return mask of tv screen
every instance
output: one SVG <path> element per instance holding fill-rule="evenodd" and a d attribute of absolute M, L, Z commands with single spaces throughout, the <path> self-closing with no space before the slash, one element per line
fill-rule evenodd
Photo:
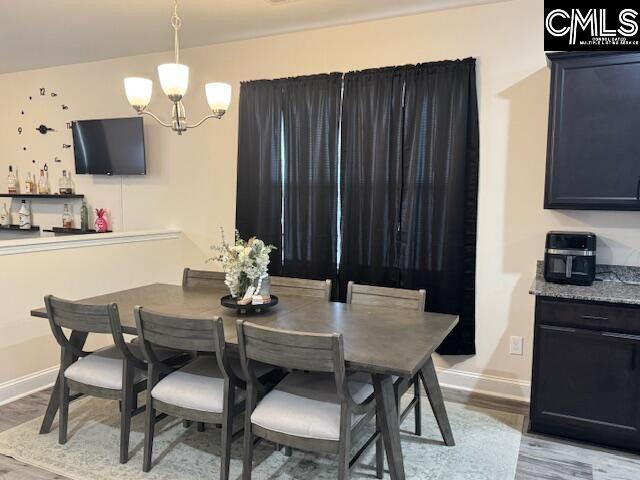
<path fill-rule="evenodd" d="M 146 174 L 143 122 L 141 117 L 124 118 L 95 120 L 84 120 L 72 122 L 76 174 L 133 175 L 142 175 Z"/>

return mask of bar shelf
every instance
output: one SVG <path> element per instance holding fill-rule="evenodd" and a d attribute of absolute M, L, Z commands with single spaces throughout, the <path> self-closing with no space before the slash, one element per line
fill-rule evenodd
<path fill-rule="evenodd" d="M 31 226 L 30 229 L 21 229 L 19 225 L 13 224 L 12 225 L 2 226 L 0 226 L 0 230 L 4 231 L 21 232 L 31 232 L 40 231 L 40 227 L 38 226 Z"/>
<path fill-rule="evenodd" d="M 0 198 L 17 198 L 26 199 L 30 198 L 45 199 L 80 199 L 84 198 L 84 194 L 39 194 L 19 193 L 15 194 L 11 193 L 0 193 Z"/>

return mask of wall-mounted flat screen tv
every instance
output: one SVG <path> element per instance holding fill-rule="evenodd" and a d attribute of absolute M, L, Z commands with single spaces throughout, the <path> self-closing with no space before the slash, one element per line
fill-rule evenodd
<path fill-rule="evenodd" d="M 143 124 L 142 118 L 138 117 L 106 119 L 96 120 L 81 120 L 72 122 L 76 174 L 113 175 L 146 175 L 146 169 Z"/>

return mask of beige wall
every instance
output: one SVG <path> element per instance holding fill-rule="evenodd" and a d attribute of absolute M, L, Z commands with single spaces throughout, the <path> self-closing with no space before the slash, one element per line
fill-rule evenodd
<path fill-rule="evenodd" d="M 136 229 L 177 226 L 186 234 L 184 257 L 192 265 L 200 265 L 208 253 L 208 244 L 217 238 L 220 225 L 230 234 L 234 226 L 237 131 L 237 104 L 239 81 L 355 69 L 473 56 L 478 59 L 481 154 L 477 274 L 477 355 L 470 358 L 450 358 L 442 362 L 454 371 L 497 377 L 508 391 L 512 382 L 527 382 L 530 378 L 533 302 L 527 291 L 534 273 L 536 260 L 542 257 L 545 231 L 553 228 L 590 229 L 600 235 L 599 253 L 601 262 L 640 264 L 637 235 L 640 217 L 633 213 L 595 212 L 555 212 L 542 210 L 547 119 L 549 73 L 544 59 L 542 29 L 543 2 L 539 0 L 521 0 L 472 7 L 184 50 L 181 59 L 191 67 L 192 81 L 185 103 L 192 122 L 207 112 L 203 89 L 204 81 L 225 81 L 233 84 L 234 102 L 226 117 L 179 137 L 146 120 L 149 176 L 132 179 L 76 177 L 77 189 L 87 194 L 90 204 L 110 207 L 116 228 Z M 166 116 L 170 107 L 160 92 L 154 66 L 171 58 L 168 54 L 132 57 L 0 76 L 0 93 L 5 114 L 0 120 L 0 168 L 17 161 L 24 169 L 32 158 L 21 154 L 15 129 L 24 98 L 41 86 L 58 89 L 73 119 L 131 115 L 121 87 L 124 75 L 143 75 L 154 79 L 155 92 L 150 109 Z M 54 147 L 59 143 L 34 133 L 34 153 L 39 161 L 60 154 Z M 44 120 L 61 117 L 59 110 L 50 111 L 35 99 L 32 129 Z M 511 335 L 525 336 L 525 356 L 508 356 L 508 340 Z M 57 220 L 58 212 L 51 207 L 43 222 Z M 19 287 L 11 281 L 4 286 L 5 295 Z M 73 163 L 70 151 L 62 156 L 67 168 Z M 85 291 L 79 288 L 67 293 L 80 297 Z"/>
<path fill-rule="evenodd" d="M 180 281 L 183 249 L 181 239 L 170 239 L 65 249 L 0 256 L 0 289 L 2 301 L 2 314 L 0 324 L 0 387 L 6 382 L 35 373 L 56 365 L 59 360 L 59 349 L 51 334 L 47 319 L 29 317 L 29 310 L 43 305 L 43 296 L 50 293 L 60 297 L 73 299 L 94 296 L 109 291 L 126 289 L 155 282 L 176 283 Z M 105 344 L 110 339 L 99 335 L 90 345 L 94 347 Z M 4 390 L 0 389 L 0 403 L 3 399 Z"/>

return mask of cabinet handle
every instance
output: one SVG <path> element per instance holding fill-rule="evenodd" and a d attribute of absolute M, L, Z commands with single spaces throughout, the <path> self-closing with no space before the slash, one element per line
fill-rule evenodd
<path fill-rule="evenodd" d="M 559 332 L 579 334 L 579 335 L 595 337 L 606 337 L 623 341 L 630 341 L 637 342 L 636 347 L 640 348 L 640 335 L 628 334 L 613 332 L 575 328 L 546 325 L 547 324 L 541 324 L 537 327 L 543 330 L 547 330 Z"/>
<path fill-rule="evenodd" d="M 640 201 L 640 177 L 639 177 L 637 182 L 636 193 L 636 199 Z"/>
<path fill-rule="evenodd" d="M 589 320 L 604 321 L 608 321 L 608 319 L 607 317 L 595 316 L 587 315 L 583 315 L 580 317 L 584 320 Z"/>

